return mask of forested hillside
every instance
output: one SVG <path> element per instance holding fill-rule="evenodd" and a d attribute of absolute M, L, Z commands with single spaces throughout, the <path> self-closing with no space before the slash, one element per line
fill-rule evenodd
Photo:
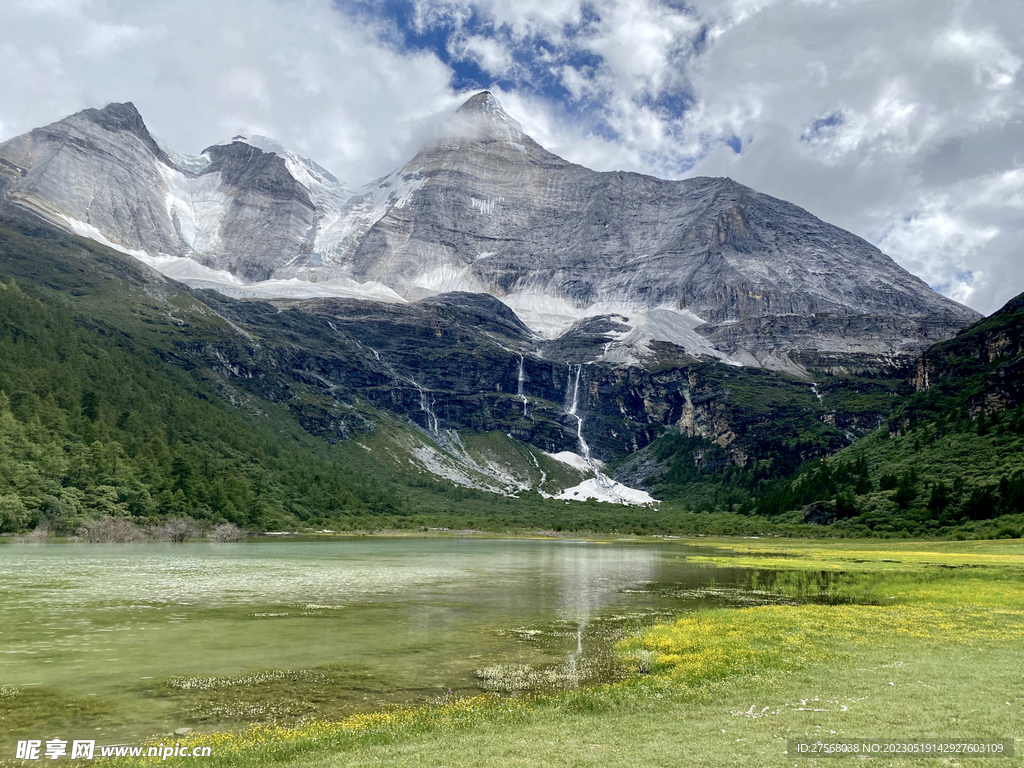
<path fill-rule="evenodd" d="M 778 482 L 766 488 L 751 511 L 769 517 L 801 508 L 807 521 L 829 524 L 837 531 L 853 534 L 892 533 L 956 535 L 1020 536 L 1024 525 L 1024 298 L 1021 294 L 996 313 L 932 348 L 919 360 L 909 380 L 914 392 L 903 400 L 880 430 L 862 439 L 835 456 L 806 469 L 793 480 Z"/>
<path fill-rule="evenodd" d="M 35 299 L 12 281 L 0 285 L 0 530 L 16 530 L 46 522 L 55 530 L 68 532 L 102 515 L 127 516 L 140 522 L 185 515 L 212 523 L 227 521 L 255 529 L 291 528 L 301 524 L 318 526 L 344 516 L 394 512 L 394 497 L 365 476 L 357 477 L 331 454 L 331 447 L 305 434 L 291 419 L 264 404 L 250 406 L 260 412 L 250 417 L 184 372 L 162 362 L 152 350 L 123 332 L 97 326 L 87 327 L 68 302 Z"/>

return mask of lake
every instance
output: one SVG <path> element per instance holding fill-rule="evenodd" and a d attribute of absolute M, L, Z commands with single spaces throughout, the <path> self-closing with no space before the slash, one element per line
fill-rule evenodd
<path fill-rule="evenodd" d="M 307 717 L 341 717 L 352 712 L 492 690 L 514 695 L 521 689 L 570 686 L 615 676 L 610 646 L 629 629 L 702 605 L 744 601 L 751 570 L 699 567 L 686 561 L 700 550 L 670 540 L 658 543 L 466 538 L 333 538 L 265 540 L 237 544 L 9 545 L 0 546 L 0 721 L 11 738 L 89 737 L 104 743 L 128 742 L 185 728 L 204 730 L 231 728 L 254 721 L 294 722 Z"/>

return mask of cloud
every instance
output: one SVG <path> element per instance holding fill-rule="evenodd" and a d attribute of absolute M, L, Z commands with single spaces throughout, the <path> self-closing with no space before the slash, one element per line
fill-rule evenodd
<path fill-rule="evenodd" d="M 161 3 L 139 3 L 128 0 L 38 3 L 28 0 L 5 8 L 5 42 L 0 43 L 0 121 L 6 138 L 58 119 L 77 110 L 116 101 L 134 101 L 155 134 L 180 151 L 193 153 L 240 132 L 264 132 L 327 166 L 351 183 L 362 183 L 387 172 L 405 160 L 424 119 L 453 103 L 449 68 L 430 52 L 404 50 L 387 39 L 388 31 L 381 20 L 340 12 L 329 0 L 225 0 L 217 3 L 189 0 Z"/>
<path fill-rule="evenodd" d="M 1015 190 L 1024 160 L 1024 50 L 1024 18 L 1008 5 L 908 0 L 898 4 L 865 0 L 843 4 L 781 1 L 709 8 L 698 5 L 697 11 L 710 25 L 708 49 L 688 62 L 695 103 L 685 117 L 685 141 L 691 149 L 706 146 L 691 172 L 731 176 L 755 188 L 792 201 L 872 241 L 939 290 L 986 313 L 1024 289 L 1020 244 L 1024 221 Z M 721 143 L 731 132 L 745 141 L 739 155 Z"/>
<path fill-rule="evenodd" d="M 565 26 L 578 24 L 584 15 L 584 2 L 580 0 L 413 0 L 415 23 L 421 30 L 448 24 L 461 29 L 472 22 L 474 15 L 479 15 L 491 28 L 503 28 L 513 37 L 520 40 L 531 37 L 539 37 L 557 42 L 560 35 Z"/>
<path fill-rule="evenodd" d="M 989 275 L 977 265 L 977 254 L 1001 233 L 999 227 L 974 223 L 953 205 L 948 195 L 941 194 L 921 201 L 915 213 L 893 224 L 881 237 L 879 244 L 883 250 L 900 254 L 905 265 L 928 282 L 959 302 L 969 300 L 979 285 L 987 283 Z"/>
<path fill-rule="evenodd" d="M 498 41 L 481 35 L 474 35 L 466 37 L 457 38 L 448 43 L 448 50 L 456 59 L 468 59 L 477 63 L 480 68 L 497 78 L 503 77 L 509 74 L 513 67 L 514 61 L 512 53 Z"/>

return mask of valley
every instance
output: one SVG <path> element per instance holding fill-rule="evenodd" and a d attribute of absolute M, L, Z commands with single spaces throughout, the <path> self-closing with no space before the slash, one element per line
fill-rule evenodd
<path fill-rule="evenodd" d="M 156 140 L 131 102 L 83 111 L 0 144 L 0 704 L 4 734 L 65 733 L 116 743 L 179 742 L 212 747 L 211 766 L 626 764 L 781 764 L 788 739 L 859 736 L 1019 738 L 1022 599 L 1024 504 L 1024 297 L 985 317 L 939 294 L 869 243 L 793 205 L 723 178 L 666 179 L 583 168 L 544 150 L 486 91 L 468 98 L 404 166 L 356 190 L 270 138 L 244 133 L 187 157 Z"/>

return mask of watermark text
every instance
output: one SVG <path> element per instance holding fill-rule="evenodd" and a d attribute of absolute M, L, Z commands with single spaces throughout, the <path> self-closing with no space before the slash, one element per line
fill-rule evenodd
<path fill-rule="evenodd" d="M 57 760 L 63 758 L 74 760 L 91 760 L 97 757 L 147 757 L 166 761 L 170 757 L 193 758 L 210 757 L 212 747 L 175 744 L 171 745 L 164 744 L 139 746 L 127 745 L 97 745 L 95 740 L 67 740 L 59 738 L 50 739 L 22 740 L 17 742 L 15 758 L 23 760 Z"/>

